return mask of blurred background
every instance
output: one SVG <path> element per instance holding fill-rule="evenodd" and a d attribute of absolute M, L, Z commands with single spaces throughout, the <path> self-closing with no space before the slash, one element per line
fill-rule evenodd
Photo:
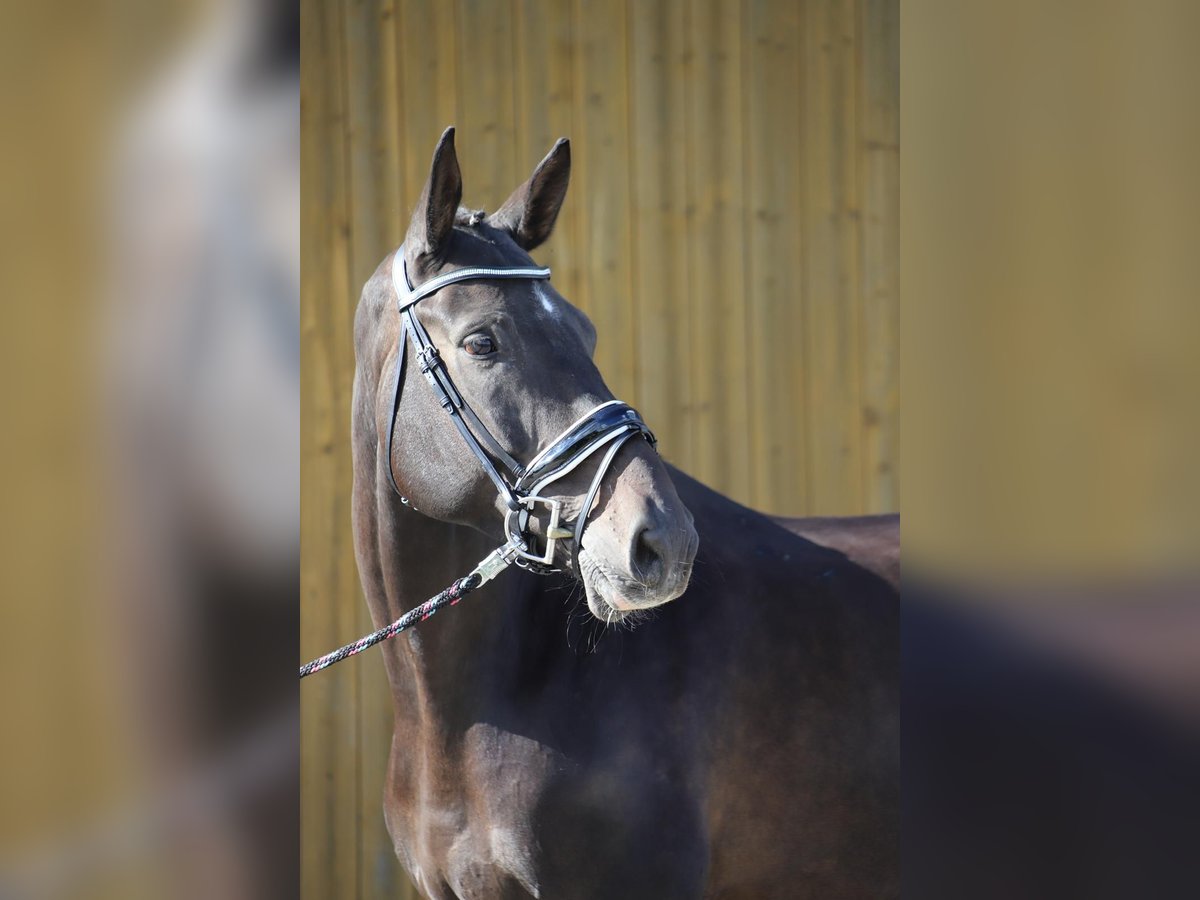
<path fill-rule="evenodd" d="M 5 418 L 0 685 L 4 699 L 0 744 L 0 897 L 289 897 L 298 894 L 298 712 L 294 663 L 298 639 L 299 297 L 299 10 L 294 2 L 223 0 L 177 4 L 130 1 L 92 4 L 7 4 L 0 32 L 2 147 L 0 169 Z"/>
<path fill-rule="evenodd" d="M 1196 273 L 1200 204 L 1195 148 L 1200 145 L 1200 104 L 1195 103 L 1200 5 L 1182 0 L 1080 3 L 905 1 L 901 36 L 903 136 L 901 222 L 904 370 L 903 861 L 905 897 L 1189 897 L 1200 893 L 1200 864 L 1191 845 L 1200 801 L 1200 539 L 1198 295 Z"/>
<path fill-rule="evenodd" d="M 572 182 L 554 236 L 534 257 L 551 268 L 558 291 L 589 314 L 598 331 L 597 364 L 614 394 L 637 407 L 653 426 L 666 459 L 744 504 L 790 515 L 883 512 L 899 508 L 899 390 L 898 386 L 899 6 L 897 1 L 693 0 L 601 3 L 548 0 L 305 0 L 302 21 L 302 655 L 311 658 L 373 629 L 359 586 L 350 530 L 350 420 L 354 311 L 363 283 L 403 238 L 441 130 L 454 124 L 466 205 L 495 210 L 561 136 L 572 141 Z M 383 826 L 380 797 L 392 738 L 390 695 L 380 659 L 369 655 L 305 681 L 302 691 L 302 881 L 305 897 L 397 897 L 408 885 Z"/>
<path fill-rule="evenodd" d="M 897 345 L 905 347 L 905 880 L 911 897 L 1194 897 L 1200 662 L 1195 570 L 1200 559 L 1197 292 L 1200 5 L 1184 1 L 1065 3 L 908 0 L 898 18 L 902 77 L 896 82 L 895 6 L 824 4 L 315 4 L 304 8 L 304 125 L 299 127 L 297 3 L 127 0 L 53 4 L 6 3 L 0 33 L 0 398 L 0 472 L 0 897 L 295 897 L 301 870 L 297 663 L 366 629 L 349 549 L 344 430 L 351 360 L 347 321 L 364 274 L 398 240 L 438 132 L 457 123 L 469 201 L 493 207 L 561 134 L 572 137 L 577 167 L 560 231 L 542 256 L 601 327 L 600 361 L 617 391 L 645 409 L 672 460 L 758 507 L 799 513 L 894 508 L 899 490 L 892 400 Z M 379 662 L 369 654 L 305 683 L 305 895 L 358 896 L 401 877 L 383 843 L 378 786 L 390 719 Z M 297 598 L 297 468 L 303 446 L 305 520 L 304 641 Z M 300 373 L 299 251 L 300 170 L 304 177 L 305 338 Z M 764 421 L 761 410 L 786 384 L 793 416 Z M 896 326 L 895 301 L 895 240 L 902 260 L 904 316 Z M 904 109 L 904 157 L 895 157 L 896 91 Z M 899 239 L 886 209 L 899 165 Z M 711 320 L 735 329 L 736 347 L 717 344 Z M 508 60 L 508 89 L 491 75 Z"/>

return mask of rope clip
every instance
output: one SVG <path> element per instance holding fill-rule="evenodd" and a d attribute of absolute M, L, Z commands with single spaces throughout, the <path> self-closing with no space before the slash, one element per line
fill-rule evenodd
<path fill-rule="evenodd" d="M 479 575 L 481 585 L 493 579 L 507 569 L 514 561 L 512 554 L 516 548 L 511 544 L 506 544 L 493 551 L 476 566 L 472 573 Z"/>

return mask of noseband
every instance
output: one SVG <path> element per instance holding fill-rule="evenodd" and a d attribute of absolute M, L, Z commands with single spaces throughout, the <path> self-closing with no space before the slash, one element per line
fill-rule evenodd
<path fill-rule="evenodd" d="M 625 443 L 638 434 L 655 447 L 655 437 L 635 409 L 616 399 L 597 406 L 554 438 L 525 467 L 516 461 L 487 429 L 456 388 L 439 353 L 417 315 L 416 306 L 423 299 L 454 283 L 483 280 L 549 280 L 550 268 L 464 268 L 437 276 L 414 288 L 408 275 L 403 247 L 393 257 L 392 272 L 401 324 L 398 346 L 394 394 L 387 436 L 387 469 L 392 488 L 409 505 L 396 483 L 392 466 L 392 446 L 402 387 L 407 342 L 412 341 L 414 358 L 439 401 L 505 501 L 504 528 L 509 542 L 494 555 L 497 564 L 514 564 L 543 575 L 557 571 L 552 565 L 557 540 L 573 539 L 576 566 L 586 524 L 604 478 L 616 454 Z M 572 530 L 560 524 L 562 501 L 541 495 L 543 490 L 567 475 L 601 450 L 605 450 Z M 536 553 L 528 525 L 540 505 L 547 516 L 544 553 Z"/>

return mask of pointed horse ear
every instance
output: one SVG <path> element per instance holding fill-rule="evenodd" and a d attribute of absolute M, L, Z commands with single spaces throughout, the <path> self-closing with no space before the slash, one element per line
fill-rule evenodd
<path fill-rule="evenodd" d="M 569 181 L 571 161 L 569 140 L 561 138 L 538 165 L 529 179 L 514 191 L 502 207 L 489 217 L 489 223 L 510 233 L 517 244 L 527 251 L 531 251 L 549 238 L 565 197 Z"/>
<path fill-rule="evenodd" d="M 430 173 L 414 212 L 405 241 L 406 245 L 413 254 L 439 258 L 444 254 L 451 236 L 462 193 L 462 180 L 454 143 L 454 129 L 452 125 L 443 132 L 434 152 Z"/>

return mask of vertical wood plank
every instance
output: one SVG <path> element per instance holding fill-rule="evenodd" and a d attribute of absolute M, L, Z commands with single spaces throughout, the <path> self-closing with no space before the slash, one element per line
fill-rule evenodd
<path fill-rule="evenodd" d="M 307 2 L 302 14 L 302 53 L 306 61 L 301 77 L 302 257 L 302 421 L 308 438 L 301 451 L 301 556 L 321 563 L 302 567 L 301 656 L 307 659 L 325 650 L 330 642 L 354 634 L 359 622 L 358 611 L 345 595 L 347 548 L 342 524 L 348 514 L 346 423 L 348 419 L 347 365 L 353 366 L 343 349 L 350 339 L 346 319 L 349 260 L 346 184 L 344 82 L 340 4 Z M 331 677 L 304 684 L 302 693 L 301 856 L 302 895 L 306 897 L 358 896 L 358 803 L 357 682 L 353 671 L 330 672 Z"/>
<path fill-rule="evenodd" d="M 576 125 L 581 134 L 572 161 L 577 161 L 583 214 L 580 232 L 581 253 L 587 261 L 579 303 L 595 323 L 599 336 L 595 361 L 615 394 L 634 404 L 638 403 L 632 286 L 628 77 L 626 8 L 624 4 L 604 5 L 575 1 L 574 14 L 578 39 L 574 85 L 577 110 Z"/>
<path fill-rule="evenodd" d="M 347 285 L 349 315 L 363 285 L 383 257 L 403 240 L 408 211 L 403 205 L 403 157 L 397 136 L 402 109 L 396 22 L 397 0 L 345 0 L 345 20 L 350 204 L 350 279 Z M 383 819 L 381 801 L 391 742 L 393 721 L 390 692 L 380 657 L 366 657 L 353 670 L 358 681 L 358 866 L 359 897 L 368 900 L 413 896 L 409 882 L 397 858 Z M 375 628 L 355 577 L 355 585 L 348 585 L 341 602 L 352 603 L 357 615 L 356 633 L 363 634 Z M 353 540 L 349 516 L 335 523 L 344 533 L 344 547 L 352 553 Z M 347 572 L 355 572 L 353 557 L 343 562 Z M 349 447 L 349 417 L 347 413 L 344 447 Z"/>
<path fill-rule="evenodd" d="M 406 232 L 409 217 L 427 177 L 436 141 L 446 127 L 457 123 L 459 114 L 457 48 L 454 4 L 437 0 L 400 0 L 402 20 L 400 24 L 400 76 L 403 87 L 404 122 L 400 132 L 404 163 L 404 192 L 406 201 L 403 228 Z"/>
<path fill-rule="evenodd" d="M 899 0 L 863 0 L 861 14 L 864 27 L 861 47 L 862 93 L 862 130 L 860 138 L 863 191 L 862 311 L 863 457 L 866 510 L 876 512 L 899 509 L 899 374 L 898 370 L 899 292 Z"/>
<path fill-rule="evenodd" d="M 398 141 L 399 120 L 402 112 L 394 24 L 397 0 L 345 0 L 346 61 L 351 234 L 351 273 L 347 288 L 355 303 L 362 287 L 382 258 L 403 240 L 409 210 L 402 208 L 403 157 Z"/>
<path fill-rule="evenodd" d="M 685 78 L 691 62 L 685 58 L 687 32 L 684 0 L 666 0 L 660 3 L 634 3 L 629 4 L 630 82 L 638 88 L 631 93 L 632 142 L 631 174 L 632 180 L 631 229 L 636 353 L 639 409 L 664 437 L 659 446 L 665 458 L 690 469 L 694 468 L 687 435 L 691 381 L 688 370 L 689 300 L 688 254 L 690 209 L 687 193 L 687 142 Z"/>
<path fill-rule="evenodd" d="M 494 211 L 519 183 L 515 158 L 514 69 L 511 3 L 507 0 L 457 0 L 459 111 L 457 148 L 464 178 L 464 204 Z"/>
<path fill-rule="evenodd" d="M 574 31 L 570 4 L 548 0 L 514 0 L 514 43 L 516 90 L 515 103 L 518 180 L 524 180 L 559 137 L 572 138 L 572 154 L 579 153 L 574 124 L 573 83 Z M 578 299 L 582 274 L 581 258 L 576 254 L 578 226 L 582 205 L 577 169 L 553 234 L 546 245 L 535 252 L 537 260 L 553 269 L 555 288 L 569 300 Z"/>
<path fill-rule="evenodd" d="M 685 142 L 689 180 L 689 276 L 686 295 L 674 289 L 674 303 L 687 306 L 691 339 L 683 355 L 690 362 L 691 410 L 689 437 L 692 452 L 681 462 L 693 475 L 744 503 L 751 503 L 749 372 L 745 286 L 743 224 L 745 214 L 742 81 L 742 4 L 711 0 L 692 0 L 690 20 L 689 118 Z"/>
<path fill-rule="evenodd" d="M 822 0 L 807 5 L 804 23 L 804 152 L 801 162 L 804 185 L 803 281 L 806 331 L 803 347 L 807 362 L 807 404 L 808 510 L 814 514 L 842 514 L 862 510 L 861 421 L 858 316 L 860 217 L 858 191 L 857 6 L 840 0 Z"/>
<path fill-rule="evenodd" d="M 797 264 L 802 252 L 800 220 L 804 206 L 798 161 L 802 158 L 800 65 L 802 43 L 798 7 L 769 0 L 748 0 L 743 48 L 746 76 L 743 106 L 746 110 L 747 276 L 748 351 L 750 376 L 752 455 L 744 464 L 751 480 L 753 504 L 766 511 L 801 514 L 809 510 L 803 444 L 806 383 L 804 368 L 804 328 L 800 286 L 803 272 Z"/>

